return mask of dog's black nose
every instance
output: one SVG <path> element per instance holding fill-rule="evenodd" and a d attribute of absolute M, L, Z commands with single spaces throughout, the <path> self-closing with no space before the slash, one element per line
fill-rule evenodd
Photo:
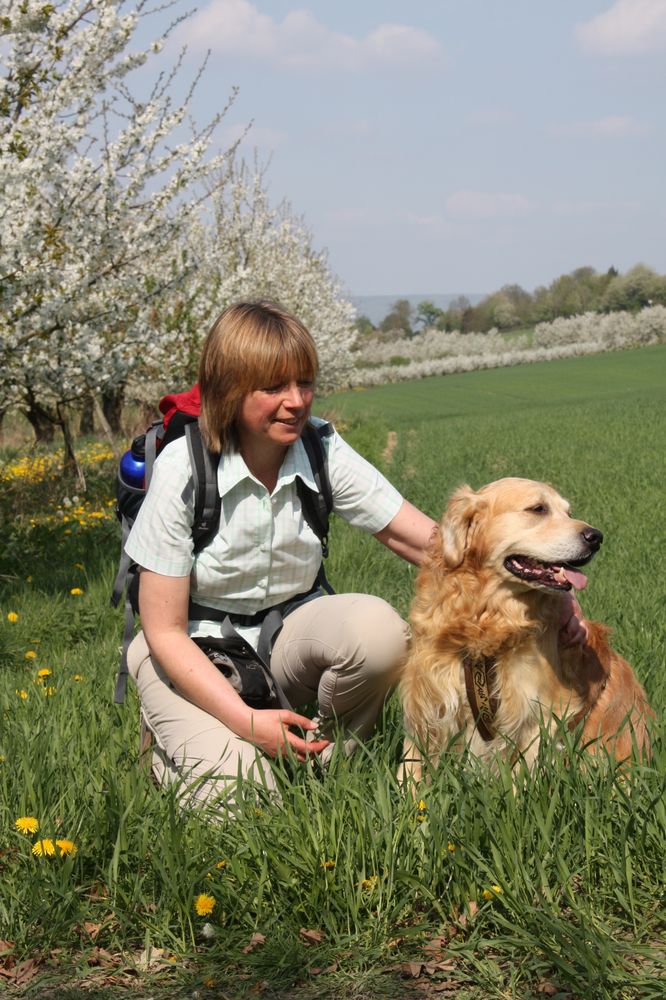
<path fill-rule="evenodd" d="M 603 536 L 602 532 L 595 528 L 591 527 L 586 527 L 581 533 L 584 540 L 590 547 L 596 551 L 599 548 L 603 541 Z"/>

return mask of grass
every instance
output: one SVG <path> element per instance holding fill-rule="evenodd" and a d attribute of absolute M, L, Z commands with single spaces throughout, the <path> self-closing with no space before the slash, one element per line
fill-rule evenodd
<path fill-rule="evenodd" d="M 110 506 L 114 460 L 86 447 L 87 504 L 63 504 L 75 487 L 59 479 L 4 469 L 0 647 L 0 992 L 31 997 L 185 997 L 374 998 L 457 994 L 461 998 L 511 997 L 654 998 L 664 996 L 664 862 L 666 843 L 664 708 L 666 704 L 662 489 L 665 424 L 662 402 L 666 348 L 650 349 L 405 383 L 324 400 L 352 443 L 380 465 L 409 498 L 437 517 L 450 490 L 462 480 L 476 486 L 506 473 L 549 479 L 572 500 L 576 512 L 602 529 L 607 539 L 591 570 L 584 610 L 613 626 L 615 646 L 633 662 L 657 713 L 653 763 L 620 774 L 610 761 L 591 765 L 569 732 L 564 755 L 545 745 L 534 776 L 524 775 L 515 795 L 507 772 L 492 780 L 470 760 L 453 756 L 433 775 L 420 803 L 405 799 L 394 781 L 401 737 L 398 705 L 391 702 L 376 736 L 349 762 L 338 757 L 326 778 L 288 763 L 278 769 L 283 805 L 269 804 L 247 789 L 232 816 L 183 813 L 173 793 L 158 792 L 137 765 L 138 707 L 133 691 L 120 709 L 111 702 L 122 620 L 108 604 L 119 542 Z M 328 573 L 337 588 L 380 593 L 407 615 L 414 572 L 366 537 L 334 523 Z M 77 853 L 36 858 L 30 848 L 40 838 L 72 840 Z M 216 898 L 211 916 L 198 917 L 193 904 L 202 892 Z M 32 836 L 13 827 L 19 816 L 35 816 L 41 829 Z M 389 430 L 395 433 L 395 448 L 386 449 Z"/>

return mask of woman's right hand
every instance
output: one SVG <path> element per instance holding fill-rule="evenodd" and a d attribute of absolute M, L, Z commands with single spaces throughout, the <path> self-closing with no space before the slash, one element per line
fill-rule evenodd
<path fill-rule="evenodd" d="M 239 735 L 251 742 L 270 757 L 285 756 L 291 751 L 300 762 L 305 762 L 310 755 L 320 753 L 330 742 L 325 739 L 309 741 L 290 731 L 289 727 L 294 726 L 306 731 L 313 731 L 318 727 L 315 722 L 290 710 L 276 709 L 252 710 L 248 732 Z"/>

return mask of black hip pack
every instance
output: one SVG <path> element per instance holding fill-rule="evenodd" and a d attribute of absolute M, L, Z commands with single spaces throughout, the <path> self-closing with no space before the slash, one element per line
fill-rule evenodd
<path fill-rule="evenodd" d="M 192 636 L 192 640 L 206 655 L 213 665 L 224 675 L 246 704 L 253 708 L 291 708 L 288 698 L 272 674 L 269 664 L 271 660 L 271 650 L 278 633 L 282 627 L 283 608 L 277 607 L 270 609 L 263 619 L 259 635 L 258 652 L 233 627 L 230 616 L 226 614 L 221 623 L 222 636 Z"/>
<path fill-rule="evenodd" d="M 284 618 L 303 604 L 323 596 L 323 592 L 317 581 L 310 590 L 271 608 L 250 616 L 242 615 L 236 616 L 236 621 L 248 625 L 261 625 L 256 651 L 235 629 L 230 614 L 211 608 L 203 607 L 190 601 L 189 617 L 221 621 L 222 636 L 218 637 L 208 636 L 192 637 L 194 642 L 223 674 L 245 703 L 256 709 L 277 708 L 292 710 L 292 706 L 271 672 L 269 665 L 273 644 L 282 626 Z"/>
<path fill-rule="evenodd" d="M 246 704 L 255 709 L 290 707 L 266 664 L 261 659 L 255 650 L 237 634 L 220 637 L 193 637 L 193 641 L 224 676 Z"/>

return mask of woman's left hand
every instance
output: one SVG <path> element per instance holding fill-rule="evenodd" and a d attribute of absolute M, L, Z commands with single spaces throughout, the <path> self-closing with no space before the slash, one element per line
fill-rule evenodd
<path fill-rule="evenodd" d="M 565 594 L 562 604 L 562 609 L 560 635 L 560 643 L 563 649 L 578 645 L 584 645 L 587 641 L 589 633 L 581 608 L 576 598 L 571 594 Z"/>

